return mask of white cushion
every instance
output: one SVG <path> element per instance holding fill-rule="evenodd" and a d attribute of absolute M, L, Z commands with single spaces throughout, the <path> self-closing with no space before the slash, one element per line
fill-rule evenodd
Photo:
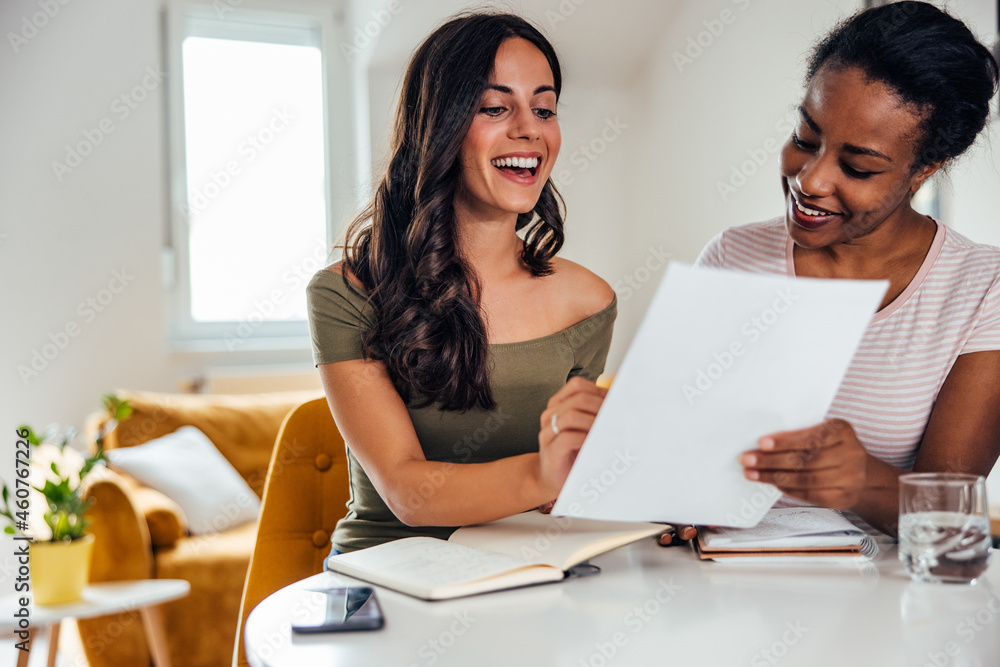
<path fill-rule="evenodd" d="M 259 515 L 260 500 L 239 474 L 217 449 L 203 432 L 192 426 L 183 426 L 172 433 L 138 446 L 109 450 L 105 453 L 111 467 L 131 476 L 143 484 L 159 491 L 177 503 L 183 511 L 192 535 L 201 535 L 222 531 L 256 519 Z"/>

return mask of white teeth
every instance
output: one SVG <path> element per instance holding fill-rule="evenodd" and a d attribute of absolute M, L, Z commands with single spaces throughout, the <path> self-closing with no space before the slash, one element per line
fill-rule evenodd
<path fill-rule="evenodd" d="M 796 207 L 803 213 L 807 215 L 814 216 L 820 216 L 829 215 L 831 214 L 822 211 L 818 211 L 804 207 L 797 201 L 794 201 Z"/>
<path fill-rule="evenodd" d="M 516 158 L 509 157 L 505 158 L 498 158 L 491 161 L 491 164 L 497 167 L 514 167 L 523 169 L 526 168 L 537 168 L 539 163 L 539 159 L 534 157 L 530 158 Z"/>

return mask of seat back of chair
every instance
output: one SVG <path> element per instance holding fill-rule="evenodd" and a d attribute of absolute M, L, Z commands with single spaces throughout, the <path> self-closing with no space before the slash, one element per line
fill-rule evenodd
<path fill-rule="evenodd" d="M 345 515 L 350 493 L 345 444 L 336 426 L 325 398 L 320 398 L 300 404 L 287 415 L 279 432 L 268 470 L 257 537 L 244 588 L 233 665 L 247 665 L 243 639 L 243 631 L 247 616 L 264 598 L 285 586 L 322 571 L 324 560 L 331 548 L 330 537 L 338 521 Z"/>

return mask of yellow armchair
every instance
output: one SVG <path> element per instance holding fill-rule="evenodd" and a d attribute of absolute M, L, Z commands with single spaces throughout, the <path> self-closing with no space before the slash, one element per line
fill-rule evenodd
<path fill-rule="evenodd" d="M 170 498 L 127 477 L 108 470 L 89 486 L 87 493 L 95 501 L 88 512 L 96 539 L 91 578 L 93 582 L 156 578 L 179 578 L 191 582 L 191 595 L 163 606 L 163 615 L 172 664 L 188 667 L 223 667 L 231 664 L 239 617 L 241 595 L 257 531 L 257 521 L 224 528 L 218 533 L 189 536 L 181 511 Z M 157 394 L 121 391 L 120 395 L 129 400 L 134 412 L 105 439 L 106 449 L 136 446 L 190 424 L 202 430 L 259 497 L 263 493 L 267 468 L 283 417 L 298 404 L 316 396 L 317 392 L 287 392 L 233 396 Z M 84 650 L 91 667 L 149 666 L 150 660 L 139 615 L 128 613 L 78 621 Z M 92 417 L 88 429 L 94 430 L 100 417 Z"/>

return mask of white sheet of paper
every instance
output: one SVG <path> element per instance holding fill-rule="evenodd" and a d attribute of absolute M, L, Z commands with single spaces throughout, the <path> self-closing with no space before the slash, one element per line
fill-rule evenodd
<path fill-rule="evenodd" d="M 755 525 L 781 495 L 773 485 L 745 480 L 738 457 L 765 434 L 819 424 L 824 418 L 865 331 L 887 289 L 887 281 L 817 280 L 699 268 L 672 262 L 665 275 L 552 511 L 557 514 L 597 519 L 747 527 Z"/>

